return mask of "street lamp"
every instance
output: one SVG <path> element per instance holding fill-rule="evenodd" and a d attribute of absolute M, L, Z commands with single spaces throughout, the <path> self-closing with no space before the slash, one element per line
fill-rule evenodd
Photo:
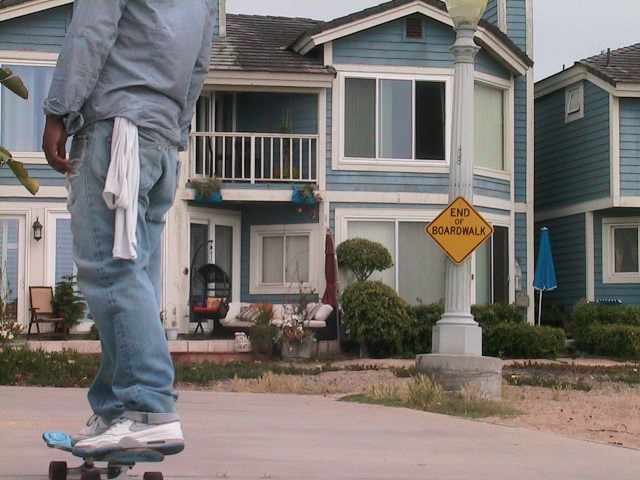
<path fill-rule="evenodd" d="M 471 314 L 471 293 L 472 277 L 471 260 L 467 259 L 459 265 L 449 261 L 446 268 L 445 297 L 445 312 L 433 330 L 433 355 L 418 355 L 417 362 L 418 370 L 437 377 L 444 387 L 450 390 L 460 389 L 467 384 L 477 384 L 486 396 L 500 397 L 502 362 L 497 359 L 482 357 L 482 330 Z M 473 180 L 475 144 L 474 117 L 475 98 L 474 93 L 474 74 L 475 58 L 479 50 L 473 39 L 487 4 L 487 0 L 448 0 L 447 4 L 456 32 L 456 40 L 451 49 L 455 60 L 455 71 L 453 113 L 453 126 L 450 163 L 449 198 L 450 203 L 463 196 L 469 203 L 473 204 Z"/>

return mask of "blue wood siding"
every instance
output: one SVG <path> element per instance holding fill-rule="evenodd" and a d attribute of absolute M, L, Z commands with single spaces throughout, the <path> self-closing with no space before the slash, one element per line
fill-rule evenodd
<path fill-rule="evenodd" d="M 405 19 L 399 19 L 334 41 L 334 48 L 333 52 L 335 64 L 381 65 L 446 68 L 453 68 L 454 62 L 450 49 L 455 40 L 455 34 L 450 27 L 425 17 L 424 22 L 425 41 L 406 40 L 405 35 Z M 510 79 L 510 73 L 495 60 L 485 52 L 481 50 L 476 62 L 477 70 Z"/>
<path fill-rule="evenodd" d="M 271 303 L 278 304 L 295 302 L 296 295 L 250 295 L 251 255 L 251 227 L 257 225 L 284 225 L 318 223 L 317 215 L 312 211 L 306 209 L 301 213 L 297 212 L 297 207 L 290 203 L 285 204 L 257 205 L 249 205 L 242 207 L 241 256 L 241 301 L 249 303 Z"/>
<path fill-rule="evenodd" d="M 519 47 L 526 52 L 527 46 L 527 16 L 526 0 L 507 0 L 507 24 L 508 34 L 518 47 Z"/>
<path fill-rule="evenodd" d="M 484 16 L 484 19 L 495 25 L 498 25 L 498 0 L 489 0 Z"/>
<path fill-rule="evenodd" d="M 522 274 L 521 283 L 521 289 L 526 291 L 528 284 L 528 254 L 527 243 L 528 239 L 527 222 L 527 215 L 523 213 L 517 213 L 515 216 L 515 229 L 514 233 L 515 241 L 515 258 L 520 266 Z"/>
<path fill-rule="evenodd" d="M 539 237 L 540 228 L 545 227 L 549 228 L 558 284 L 558 289 L 545 293 L 544 298 L 553 303 L 572 306 L 582 299 L 586 298 L 586 266 L 585 213 L 546 221 L 536 224 L 536 257 L 538 253 Z"/>
<path fill-rule="evenodd" d="M 55 171 L 48 165 L 42 165 L 39 164 L 35 165 L 25 165 L 31 177 L 39 181 L 42 186 L 64 186 L 64 176 Z M 9 186 L 20 185 L 11 171 L 7 168 L 0 168 L 0 186 L 5 185 Z"/>
<path fill-rule="evenodd" d="M 594 264 L 595 299 L 609 298 L 613 297 L 621 300 L 626 304 L 640 304 L 640 284 L 603 284 L 603 236 L 602 219 L 608 217 L 636 217 L 640 216 L 640 209 L 624 209 L 620 208 L 598 212 L 594 213 Z"/>
<path fill-rule="evenodd" d="M 74 271 L 73 246 L 73 240 L 71 228 L 71 219 L 56 219 L 56 239 L 55 262 L 55 282 L 56 284 L 63 279 L 64 276 L 73 275 Z"/>
<path fill-rule="evenodd" d="M 620 191 L 622 196 L 640 196 L 640 99 L 634 98 L 624 98 L 620 100 Z"/>
<path fill-rule="evenodd" d="M 605 198 L 610 195 L 610 163 L 609 94 L 586 80 L 584 86 L 584 118 L 565 124 L 565 89 L 556 91 L 536 101 L 535 126 L 535 155 L 536 159 L 535 180 L 536 193 L 535 198 L 536 208 L 540 210 L 550 208 L 564 207 L 591 200 Z"/>
<path fill-rule="evenodd" d="M 237 96 L 237 130 L 241 132 L 282 133 L 288 119 L 289 126 L 286 133 L 301 134 L 318 134 L 318 96 L 311 94 L 291 94 L 252 92 L 239 92 Z"/>
<path fill-rule="evenodd" d="M 518 78 L 515 80 L 514 95 L 514 172 L 515 200 L 523 203 L 527 201 L 527 156 L 528 152 L 527 131 L 528 122 L 527 99 L 527 82 L 525 78 Z"/>
<path fill-rule="evenodd" d="M 72 7 L 67 5 L 10 20 L 0 23 L 0 50 L 24 50 L 50 52 L 58 53 L 63 44 L 71 17 Z"/>

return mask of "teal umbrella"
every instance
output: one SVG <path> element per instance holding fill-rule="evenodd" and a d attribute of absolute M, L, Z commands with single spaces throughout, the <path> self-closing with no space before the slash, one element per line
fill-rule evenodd
<path fill-rule="evenodd" d="M 557 282 L 549 232 L 548 228 L 545 227 L 541 229 L 538 257 L 533 288 L 540 292 L 539 310 L 538 319 L 538 324 L 541 324 L 542 306 L 543 292 L 553 290 L 558 287 Z"/>

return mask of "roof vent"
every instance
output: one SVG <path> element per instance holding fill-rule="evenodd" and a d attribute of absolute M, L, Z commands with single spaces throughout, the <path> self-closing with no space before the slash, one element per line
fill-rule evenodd
<path fill-rule="evenodd" d="M 418 15 L 414 15 L 406 18 L 406 38 L 411 39 L 424 39 L 423 24 L 423 20 L 421 16 Z"/>

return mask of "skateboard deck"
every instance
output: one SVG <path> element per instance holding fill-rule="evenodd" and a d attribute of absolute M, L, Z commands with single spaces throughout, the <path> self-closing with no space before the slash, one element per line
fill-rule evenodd
<path fill-rule="evenodd" d="M 81 458 L 84 462 L 82 466 L 69 469 L 66 462 L 51 462 L 49 468 L 49 480 L 100 480 L 104 479 L 115 480 L 130 478 L 126 473 L 138 463 L 158 463 L 164 461 L 164 455 L 160 452 L 143 447 L 134 447 L 93 457 L 87 457 L 74 454 L 73 450 L 75 443 L 68 434 L 61 432 L 45 432 L 42 438 L 49 448 L 60 450 Z M 148 472 L 143 475 L 143 480 L 163 480 L 162 474 L 158 472 Z M 107 463 L 107 468 L 99 468 L 95 466 L 96 462 Z"/>

